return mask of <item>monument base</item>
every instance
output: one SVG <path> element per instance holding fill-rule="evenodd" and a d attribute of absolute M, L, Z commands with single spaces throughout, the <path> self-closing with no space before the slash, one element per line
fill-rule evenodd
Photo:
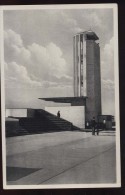
<path fill-rule="evenodd" d="M 80 128 L 85 128 L 85 106 L 56 106 L 52 107 L 45 107 L 45 110 L 55 115 L 57 115 L 57 112 L 60 111 L 60 117 L 70 122 L 75 126 L 79 127 Z"/>

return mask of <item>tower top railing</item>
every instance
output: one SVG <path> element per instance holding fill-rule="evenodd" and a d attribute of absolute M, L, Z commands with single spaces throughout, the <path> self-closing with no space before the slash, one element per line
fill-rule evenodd
<path fill-rule="evenodd" d="M 99 38 L 96 34 L 96 33 L 90 30 L 82 32 L 80 32 L 75 34 L 74 37 L 78 35 L 82 35 L 85 36 L 85 39 L 92 40 L 99 40 Z"/>

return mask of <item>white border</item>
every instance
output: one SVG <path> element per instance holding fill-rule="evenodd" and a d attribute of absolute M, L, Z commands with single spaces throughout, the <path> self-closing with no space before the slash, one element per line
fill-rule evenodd
<path fill-rule="evenodd" d="M 119 92 L 119 69 L 118 65 L 119 60 L 118 55 L 118 9 L 116 6 L 114 9 L 114 36 L 115 34 L 114 39 L 114 71 L 115 75 L 114 73 L 115 79 L 115 112 L 116 122 L 117 120 L 116 125 L 116 130 L 117 128 L 116 135 L 116 156 L 119 156 L 119 158 L 116 158 L 116 167 L 117 183 L 121 184 L 121 172 L 120 174 L 121 169 L 120 151 L 120 121 L 119 123 L 120 119 L 119 104 L 119 94 L 118 96 Z M 117 170 L 119 170 L 120 168 L 120 171 Z"/>
<path fill-rule="evenodd" d="M 0 9 L 0 40 L 0 47 L 1 53 L 0 51 L 1 63 L 1 91 L 2 97 L 1 95 L 2 125 L 2 153 L 3 173 L 3 188 L 6 189 L 48 189 L 69 188 L 103 188 L 120 187 L 121 185 L 121 176 L 120 155 L 120 134 L 119 113 L 119 84 L 119 79 L 118 75 L 119 71 L 118 66 L 118 13 L 117 4 L 112 3 L 114 4 L 85 4 L 57 5 L 31 5 L 5 6 L 1 6 Z M 116 170 L 117 180 L 116 184 L 76 184 L 78 185 L 73 184 L 47 185 L 7 185 L 6 182 L 6 153 L 5 126 L 5 103 L 4 74 L 4 51 L 3 30 L 3 11 L 6 10 L 27 10 L 56 9 L 86 9 L 84 8 L 91 9 L 97 9 L 104 8 L 108 9 L 112 8 L 113 9 L 114 17 L 114 46 L 114 59 L 115 87 L 115 102 L 116 122 L 117 120 L 116 127 L 117 131 L 116 132 L 116 157 L 117 155 L 116 162 Z"/>
<path fill-rule="evenodd" d="M 5 10 L 35 10 L 48 9 L 46 10 L 53 9 L 87 9 L 85 8 L 89 9 L 93 9 L 96 8 L 94 9 L 106 8 L 108 9 L 113 8 L 113 9 L 117 8 L 117 4 L 116 3 L 112 3 L 106 4 L 106 3 L 104 4 L 64 4 L 58 5 L 60 4 L 50 5 L 21 5 L 5 6 L 1 6 L 0 9 Z"/>
<path fill-rule="evenodd" d="M 4 82 L 4 48 L 3 33 L 3 10 L 0 10 L 0 53 L 1 69 L 1 118 L 2 124 L 1 122 L 2 132 L 1 130 L 2 134 L 2 161 L 3 177 L 3 187 L 6 182 L 6 165 L 5 167 L 6 163 L 6 147 L 5 132 L 5 90 L 4 85 L 5 87 Z"/>

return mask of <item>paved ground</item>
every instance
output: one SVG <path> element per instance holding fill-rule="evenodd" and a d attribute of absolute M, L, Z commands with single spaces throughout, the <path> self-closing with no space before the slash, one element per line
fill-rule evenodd
<path fill-rule="evenodd" d="M 47 184 L 77 184 L 116 183 L 116 165 L 115 136 L 115 132 L 101 132 L 99 136 L 92 136 L 91 133 L 81 132 L 70 132 L 61 132 L 32 135 L 21 136 L 19 137 L 7 138 L 7 176 L 8 184 L 20 185 Z"/>

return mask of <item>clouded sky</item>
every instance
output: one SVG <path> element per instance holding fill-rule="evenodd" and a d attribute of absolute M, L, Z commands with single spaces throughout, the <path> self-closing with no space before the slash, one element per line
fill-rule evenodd
<path fill-rule="evenodd" d="M 5 66 L 6 100 L 6 107 L 25 107 L 38 108 L 43 107 L 43 102 L 37 99 L 40 97 L 73 96 L 73 38 L 74 34 L 83 31 L 90 30 L 90 28 L 98 35 L 100 44 L 101 60 L 101 69 L 102 91 L 102 106 L 103 114 L 114 114 L 114 64 L 113 60 L 114 50 L 113 42 L 114 38 L 113 25 L 113 9 L 84 9 L 74 10 L 69 9 L 67 10 L 11 10 L 4 11 L 4 50 Z"/>

